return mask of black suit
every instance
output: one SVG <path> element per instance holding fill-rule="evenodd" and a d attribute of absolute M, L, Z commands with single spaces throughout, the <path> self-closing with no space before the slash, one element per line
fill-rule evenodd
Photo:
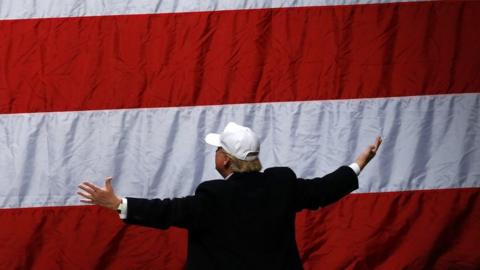
<path fill-rule="evenodd" d="M 334 202 L 358 188 L 358 180 L 354 171 L 346 165 L 321 178 L 317 178 L 310 180 L 298 179 L 290 168 L 270 168 L 261 173 L 235 173 L 227 180 L 214 180 L 201 183 L 197 188 L 194 196 L 182 198 L 152 200 L 128 198 L 127 223 L 135 224 L 164 229 L 173 226 L 189 229 L 187 269 L 303 269 L 295 241 L 295 213 L 303 209 L 316 209 Z"/>

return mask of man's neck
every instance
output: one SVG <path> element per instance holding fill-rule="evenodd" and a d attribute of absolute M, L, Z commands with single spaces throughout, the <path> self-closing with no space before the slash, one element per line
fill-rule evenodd
<path fill-rule="evenodd" d="M 227 179 L 234 173 L 233 170 L 229 169 L 221 172 L 219 172 L 225 180 L 226 179 Z"/>

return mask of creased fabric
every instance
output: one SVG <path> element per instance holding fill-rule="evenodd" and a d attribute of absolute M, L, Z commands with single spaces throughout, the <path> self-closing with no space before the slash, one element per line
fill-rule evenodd
<path fill-rule="evenodd" d="M 186 255 L 186 231 L 174 228 L 163 231 L 123 225 L 115 212 L 93 206 L 81 206 L 75 188 L 84 179 L 103 185 L 103 177 L 112 176 L 115 190 L 123 196 L 168 198 L 189 195 L 201 181 L 218 178 L 213 161 L 214 151 L 201 141 L 206 133 L 220 131 L 230 120 L 249 126 L 259 134 L 262 143 L 260 156 L 264 166 L 289 166 L 301 177 L 310 178 L 323 175 L 342 165 L 348 165 L 378 135 L 383 136 L 383 144 L 376 158 L 360 175 L 359 190 L 331 206 L 315 211 L 303 211 L 297 215 L 296 237 L 304 269 L 480 269 L 479 245 L 480 241 L 480 168 L 480 75 L 480 1 L 203 1 L 196 3 L 184 0 L 149 1 L 2 0 L 0 4 L 0 252 L 0 269 L 182 269 Z"/>

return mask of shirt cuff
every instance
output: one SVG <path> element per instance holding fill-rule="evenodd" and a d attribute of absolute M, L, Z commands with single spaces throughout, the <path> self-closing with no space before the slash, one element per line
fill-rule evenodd
<path fill-rule="evenodd" d="M 355 163 L 350 164 L 349 167 L 355 172 L 357 176 L 359 175 L 361 170 L 360 169 L 360 168 L 358 164 L 354 162 Z"/>
<path fill-rule="evenodd" d="M 117 211 L 119 214 L 120 219 L 126 219 L 127 217 L 127 199 L 125 198 L 120 199 L 122 200 L 117 209 Z"/>

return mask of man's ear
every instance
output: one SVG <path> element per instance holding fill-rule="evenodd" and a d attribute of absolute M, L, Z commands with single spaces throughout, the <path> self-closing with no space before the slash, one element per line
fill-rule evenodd
<path fill-rule="evenodd" d="M 226 155 L 225 156 L 225 160 L 224 158 L 223 164 L 225 168 L 229 168 L 231 163 L 231 158 Z"/>

